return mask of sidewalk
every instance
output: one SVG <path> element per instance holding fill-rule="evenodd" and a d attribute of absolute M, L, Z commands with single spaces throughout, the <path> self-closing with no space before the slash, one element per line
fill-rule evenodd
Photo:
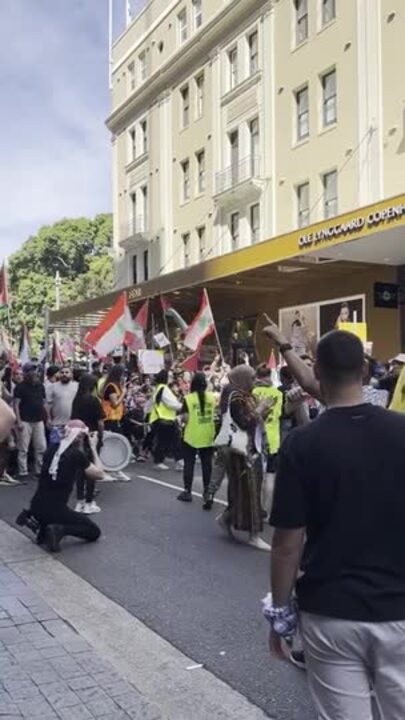
<path fill-rule="evenodd" d="M 0 520 L 0 717 L 4 720 L 19 718 L 73 720 L 242 720 L 265 720 L 268 716 L 227 685 L 202 668 L 191 669 L 195 663 L 64 566 L 60 561 L 44 552 L 19 532 Z"/>

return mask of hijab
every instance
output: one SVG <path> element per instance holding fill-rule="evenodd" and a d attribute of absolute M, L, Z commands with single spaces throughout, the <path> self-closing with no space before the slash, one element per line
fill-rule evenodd
<path fill-rule="evenodd" d="M 223 414 L 227 411 L 230 395 L 236 391 L 242 392 L 247 395 L 251 392 L 255 375 L 255 370 L 250 366 L 246 364 L 241 364 L 231 370 L 228 375 L 229 384 L 225 386 L 221 394 L 220 407 L 221 413 Z"/>

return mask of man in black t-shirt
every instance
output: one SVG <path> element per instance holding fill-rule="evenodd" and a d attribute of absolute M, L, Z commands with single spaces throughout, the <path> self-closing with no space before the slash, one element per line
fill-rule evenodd
<path fill-rule="evenodd" d="M 17 421 L 18 441 L 18 466 L 20 478 L 28 475 L 27 461 L 29 448 L 32 441 L 34 456 L 34 471 L 37 476 L 41 471 L 43 455 L 46 449 L 45 421 L 47 417 L 47 413 L 45 401 L 45 389 L 39 378 L 36 364 L 29 362 L 23 366 L 24 380 L 16 386 L 14 392 L 14 402 Z"/>
<path fill-rule="evenodd" d="M 271 521 L 275 528 L 271 567 L 272 603 L 268 616 L 272 624 L 270 647 L 275 654 L 282 655 L 282 637 L 289 635 L 292 593 L 296 591 L 310 687 L 321 719 L 326 720 L 372 720 L 370 688 L 374 689 L 383 717 L 389 720 L 405 720 L 405 502 L 405 417 L 368 404 L 362 404 L 363 349 L 361 342 L 351 333 L 333 331 L 321 339 L 317 351 L 316 373 L 327 409 L 316 421 L 291 433 L 281 448 Z M 303 574 L 297 579 L 299 562 Z"/>

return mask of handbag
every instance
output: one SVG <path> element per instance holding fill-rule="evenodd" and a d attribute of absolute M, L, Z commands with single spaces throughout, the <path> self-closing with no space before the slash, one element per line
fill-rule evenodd
<path fill-rule="evenodd" d="M 232 394 L 229 398 L 228 408 L 222 418 L 222 422 L 220 430 L 214 441 L 214 446 L 220 448 L 229 448 L 234 452 L 243 456 L 248 456 L 249 438 L 248 433 L 240 428 L 234 421 L 232 418 L 230 409 Z"/>

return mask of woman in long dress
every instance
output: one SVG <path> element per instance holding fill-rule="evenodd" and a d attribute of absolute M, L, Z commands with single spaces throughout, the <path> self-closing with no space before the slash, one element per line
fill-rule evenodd
<path fill-rule="evenodd" d="M 259 427 L 262 418 L 268 411 L 268 403 L 263 401 L 257 405 L 252 395 L 255 376 L 255 371 L 249 365 L 241 365 L 234 368 L 228 375 L 229 385 L 224 389 L 221 401 L 221 410 L 224 414 L 229 406 L 232 419 L 240 429 L 247 432 L 249 437 L 249 447 L 247 456 L 239 454 L 229 448 L 224 448 L 226 472 L 228 477 L 228 505 L 224 512 L 219 516 L 218 521 L 222 528 L 231 534 L 233 530 L 244 531 L 249 534 L 248 544 L 258 549 L 270 550 L 270 546 L 258 536 L 263 529 L 262 509 L 260 501 L 263 469 L 261 452 L 256 443 L 258 437 L 262 436 L 262 431 Z"/>

